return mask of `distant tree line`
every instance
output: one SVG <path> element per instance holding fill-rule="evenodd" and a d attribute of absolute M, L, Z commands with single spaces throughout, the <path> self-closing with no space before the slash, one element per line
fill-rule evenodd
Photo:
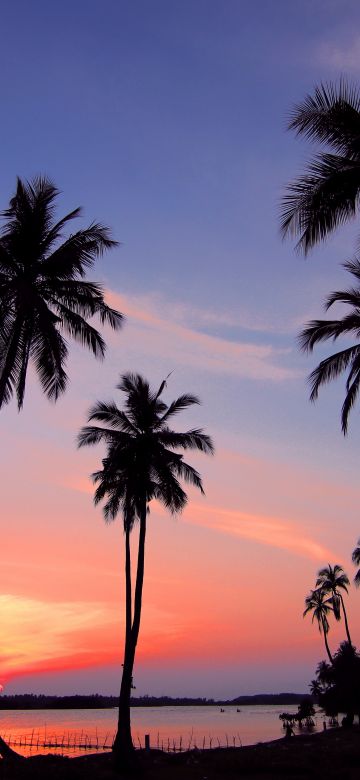
<path fill-rule="evenodd" d="M 118 704 L 118 697 L 112 696 L 104 696 L 99 694 L 87 695 L 57 696 L 26 694 L 17 694 L 0 696 L 0 710 L 55 709 L 90 709 L 115 708 Z M 131 707 L 191 706 L 249 705 L 260 704 L 296 704 L 309 698 L 308 694 L 285 693 L 279 694 L 260 694 L 252 696 L 240 696 L 232 700 L 215 700 L 211 698 L 195 697 L 176 697 L 162 696 L 158 697 L 146 695 L 141 697 L 131 697 Z"/>

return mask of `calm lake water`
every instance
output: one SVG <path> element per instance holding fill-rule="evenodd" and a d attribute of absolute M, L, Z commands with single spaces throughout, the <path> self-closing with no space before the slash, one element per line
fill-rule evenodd
<path fill-rule="evenodd" d="M 132 728 L 134 741 L 137 746 L 144 746 L 144 735 L 149 733 L 151 746 L 172 750 L 175 745 L 184 749 L 196 746 L 200 748 L 231 745 L 245 745 L 281 738 L 284 733 L 278 715 L 284 711 L 297 712 L 297 705 L 251 705 L 241 707 L 239 713 L 235 706 L 224 707 L 224 713 L 216 706 L 178 707 L 138 707 L 132 709 Z M 31 752 L 54 752 L 52 748 L 37 748 L 37 743 L 46 742 L 63 746 L 59 751 L 77 755 L 83 751 L 78 744 L 98 745 L 100 750 L 111 745 L 117 725 L 117 709 L 80 710 L 54 710 L 0 711 L 0 733 L 5 739 L 16 740 L 22 739 L 22 745 L 16 748 L 25 755 Z M 322 717 L 318 716 L 315 720 L 317 728 L 322 728 Z M 32 740 L 32 749 L 28 747 Z"/>

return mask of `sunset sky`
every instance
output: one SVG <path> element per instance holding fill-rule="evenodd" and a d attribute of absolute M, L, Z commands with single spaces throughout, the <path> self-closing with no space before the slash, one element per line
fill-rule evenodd
<path fill-rule="evenodd" d="M 317 83 L 345 76 L 360 85 L 360 8 L 357 0 L 90 0 L 34 1 L 7 0 L 2 4 L 1 87 L 2 92 L 0 206 L 5 209 L 18 175 L 25 178 L 44 172 L 60 187 L 59 216 L 81 204 L 85 212 L 78 224 L 84 226 L 94 219 L 106 222 L 121 245 L 98 262 L 90 276 L 106 285 L 108 300 L 127 316 L 122 332 L 103 331 L 109 348 L 103 364 L 73 345 L 67 371 L 72 379 L 66 394 L 54 407 L 41 394 L 36 376 L 30 375 L 22 414 L 13 403 L 1 411 L 1 530 L 0 603 L 1 634 L 0 681 L 6 692 L 118 693 L 124 619 L 124 547 L 121 518 L 106 527 L 100 507 L 94 509 L 89 474 L 99 466 L 101 448 L 76 451 L 76 436 L 94 400 L 122 399 L 114 388 L 122 372 L 141 372 L 156 386 L 171 372 L 164 398 L 170 400 L 183 392 L 197 393 L 203 404 L 178 417 L 178 427 L 202 426 L 215 438 L 216 457 L 189 456 L 203 475 L 206 498 L 192 492 L 187 510 L 175 519 L 154 503 L 149 520 L 142 624 L 135 671 L 136 693 L 225 697 L 282 690 L 305 691 L 324 650 L 318 628 L 302 618 L 305 597 L 322 565 L 340 563 L 353 578 L 351 553 L 360 534 L 359 408 L 352 413 L 348 438 L 341 435 L 340 418 L 344 381 L 323 390 L 316 405 L 309 404 L 306 376 L 329 351 L 325 346 L 309 357 L 298 352 L 297 335 L 304 322 L 322 315 L 323 296 L 350 283 L 340 263 L 352 256 L 360 231 L 354 224 L 340 230 L 305 260 L 279 234 L 279 203 L 286 183 L 301 171 L 312 147 L 286 131 L 288 113 Z M 353 640 L 360 646 L 360 594 L 353 586 L 347 602 Z M 328 639 L 333 650 L 344 636 L 344 625 L 332 626 Z"/>

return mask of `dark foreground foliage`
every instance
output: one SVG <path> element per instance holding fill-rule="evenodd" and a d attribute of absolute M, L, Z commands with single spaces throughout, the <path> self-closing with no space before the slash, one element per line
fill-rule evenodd
<path fill-rule="evenodd" d="M 355 647 L 344 641 L 334 655 L 333 664 L 322 662 L 318 665 L 317 676 L 319 685 L 318 700 L 320 705 L 328 715 L 335 716 L 339 713 L 345 713 L 347 720 L 344 725 L 351 725 L 355 715 L 360 716 L 360 656 Z"/>

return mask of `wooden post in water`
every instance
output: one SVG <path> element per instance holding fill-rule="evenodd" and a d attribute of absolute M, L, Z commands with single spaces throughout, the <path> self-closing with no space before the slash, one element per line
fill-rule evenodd
<path fill-rule="evenodd" d="M 150 736 L 149 734 L 145 734 L 145 750 L 150 750 Z"/>

